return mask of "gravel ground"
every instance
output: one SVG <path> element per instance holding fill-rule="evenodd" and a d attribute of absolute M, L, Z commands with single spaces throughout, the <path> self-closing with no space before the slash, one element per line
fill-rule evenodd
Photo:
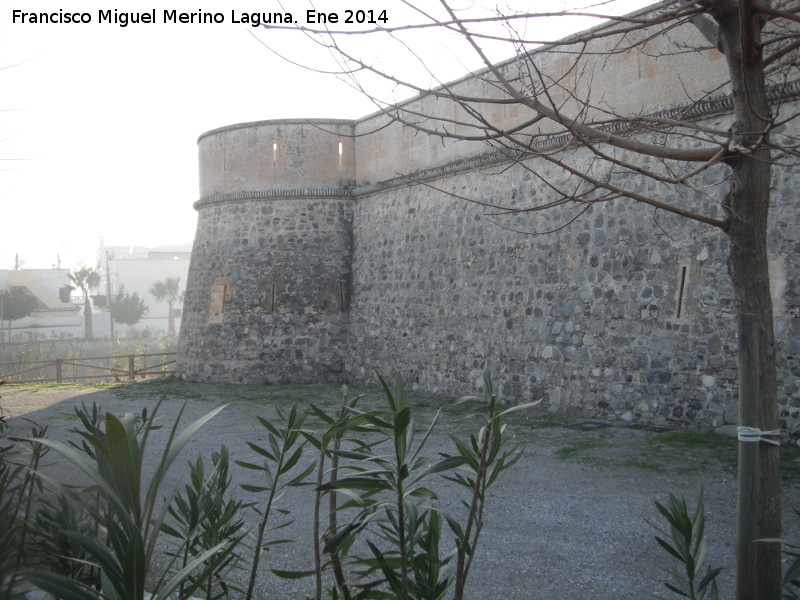
<path fill-rule="evenodd" d="M 733 598 L 736 480 L 729 458 L 710 450 L 680 450 L 659 443 L 660 433 L 649 430 L 595 423 L 581 427 L 559 426 L 540 427 L 542 419 L 520 415 L 509 426 L 509 435 L 524 447 L 524 456 L 492 489 L 487 508 L 487 516 L 468 588 L 468 598 L 503 598 L 507 600 L 639 600 L 657 594 L 670 597 L 663 585 L 666 554 L 659 548 L 647 520 L 658 521 L 654 500 L 666 501 L 669 493 L 684 496 L 693 504 L 702 485 L 706 493 L 708 553 L 712 564 L 725 567 L 719 579 L 722 598 Z M 160 415 L 168 423 L 187 399 L 185 424 L 223 402 L 231 402 L 225 410 L 196 434 L 182 456 L 187 461 L 200 453 L 209 454 L 223 443 L 229 446 L 233 458 L 254 459 L 244 440 L 260 442 L 266 438 L 254 416 L 274 414 L 258 398 L 283 393 L 289 397 L 311 393 L 334 404 L 337 390 L 332 386 L 301 388 L 213 386 L 176 382 L 127 384 L 100 388 L 57 386 L 3 386 L 1 405 L 15 427 L 24 428 L 23 416 L 49 425 L 52 438 L 67 439 L 69 429 L 78 425 L 72 406 L 95 402 L 112 413 L 139 412 L 143 406 L 153 406 L 159 395 L 166 397 Z M 269 568 L 302 568 L 310 563 L 308 544 L 312 509 L 306 491 L 285 496 L 282 506 L 291 509 L 295 524 L 280 534 L 302 542 L 280 547 L 269 556 L 260 578 L 258 598 L 300 599 L 309 591 L 305 581 L 284 582 L 269 575 Z M 784 484 L 784 536 L 800 540 L 800 522 L 791 510 L 800 506 L 800 482 L 795 481 Z M 432 438 L 427 456 L 452 449 L 446 433 L 464 433 L 468 426 L 449 411 L 443 415 L 439 432 Z M 441 488 L 442 504 L 456 511 L 461 498 L 447 484 Z M 63 477 L 72 477 L 68 468 L 54 457 L 49 469 Z M 179 463 L 172 473 L 174 486 L 185 471 Z M 250 472 L 235 470 L 237 481 L 246 481 Z M 423 408 L 421 421 L 434 410 Z M 161 438 L 154 436 L 154 448 Z"/>

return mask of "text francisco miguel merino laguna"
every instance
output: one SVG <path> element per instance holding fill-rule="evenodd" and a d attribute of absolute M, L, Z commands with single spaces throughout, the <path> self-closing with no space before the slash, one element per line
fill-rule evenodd
<path fill-rule="evenodd" d="M 101 24 L 111 24 L 125 27 L 131 24 L 218 24 L 222 23 L 245 24 L 257 27 L 263 24 L 292 24 L 299 23 L 291 12 L 243 12 L 230 10 L 230 20 L 221 12 L 198 11 L 186 12 L 165 9 L 161 11 L 161 22 L 158 18 L 157 9 L 139 12 L 124 12 L 117 9 L 101 10 L 96 11 L 96 22 L 91 12 L 74 12 L 61 9 L 50 12 L 31 12 L 16 9 L 12 11 L 12 24 L 89 24 L 95 22 Z M 308 9 L 304 15 L 306 24 L 327 24 L 331 23 L 354 24 L 386 24 L 388 19 L 386 10 L 343 10 L 331 12 L 322 12 Z"/>

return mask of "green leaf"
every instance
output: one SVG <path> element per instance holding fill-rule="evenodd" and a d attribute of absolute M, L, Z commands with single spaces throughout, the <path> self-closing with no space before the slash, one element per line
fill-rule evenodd
<path fill-rule="evenodd" d="M 683 588 L 676 587 L 676 586 L 667 582 L 664 585 L 671 591 L 683 597 L 690 598 L 689 594 L 685 592 Z"/>
<path fill-rule="evenodd" d="M 429 489 L 424 487 L 415 488 L 407 493 L 407 495 L 416 498 L 427 499 L 437 499 L 438 497 L 436 493 Z"/>
<path fill-rule="evenodd" d="M 451 530 L 456 537 L 457 540 L 464 540 L 464 534 L 463 529 L 459 523 L 449 515 L 445 514 L 445 518 Z"/>
<path fill-rule="evenodd" d="M 267 491 L 272 488 L 261 486 L 256 486 L 248 484 L 240 484 L 241 489 L 246 490 L 244 491 L 255 493 L 259 493 Z"/>
<path fill-rule="evenodd" d="M 329 540 L 327 540 L 323 548 L 323 553 L 328 554 L 338 552 L 338 549 L 347 543 L 354 532 L 363 526 L 363 522 L 353 521 L 340 528 Z"/>
<path fill-rule="evenodd" d="M 271 569 L 272 573 L 279 577 L 283 579 L 301 579 L 309 577 L 316 575 L 316 570 L 304 571 L 293 571 L 287 570 Z"/>
<path fill-rule="evenodd" d="M 402 376 L 397 372 L 395 379 L 395 400 L 397 404 L 397 408 L 395 412 L 404 408 L 405 406 L 405 399 L 404 382 Z"/>
<path fill-rule="evenodd" d="M 659 537 L 655 537 L 657 543 L 669 553 L 677 559 L 682 562 L 684 560 L 682 555 L 676 550 L 666 541 Z"/>
<path fill-rule="evenodd" d="M 172 443 L 168 443 L 167 447 L 155 472 L 151 479 L 150 486 L 147 492 L 145 500 L 145 510 L 151 512 L 158 502 L 159 488 L 167 472 L 177 457 L 193 435 L 204 425 L 222 411 L 228 405 L 226 404 L 211 411 L 188 425 Z M 155 416 L 155 412 L 151 418 Z"/>
<path fill-rule="evenodd" d="M 403 435 L 411 421 L 411 412 L 409 407 L 405 407 L 398 412 L 395 417 L 393 429 L 394 429 L 395 436 L 399 437 Z"/>
<path fill-rule="evenodd" d="M 279 470 L 279 475 L 285 474 L 289 471 L 295 466 L 302 456 L 303 452 L 303 445 L 297 447 L 293 453 L 282 465 Z"/>
<path fill-rule="evenodd" d="M 200 573 L 196 575 L 195 583 L 184 591 L 188 595 L 198 588 L 213 572 L 216 568 L 218 564 L 234 551 L 235 545 L 226 540 L 218 544 L 195 557 L 183 568 L 172 576 L 163 587 L 158 590 L 156 594 L 153 595 L 152 600 L 168 600 L 175 591 L 188 577 L 194 571 L 210 559 L 215 558 L 209 564 L 204 567 Z"/>
<path fill-rule="evenodd" d="M 139 532 L 135 532 L 129 539 L 122 564 L 124 589 L 126 596 L 137 599 L 143 597 L 146 574 L 146 568 L 144 552 L 144 545 Z"/>
<path fill-rule="evenodd" d="M 381 418 L 375 413 L 366 413 L 362 416 L 364 417 L 364 421 L 373 426 L 391 431 L 394 429 L 393 423 Z"/>
<path fill-rule="evenodd" d="M 356 489 L 364 491 L 379 491 L 392 489 L 387 482 L 369 477 L 348 477 L 321 485 L 318 489 L 321 491 L 335 490 Z"/>
<path fill-rule="evenodd" d="M 499 413 L 497 416 L 500 417 L 504 416 L 510 413 L 528 409 L 537 406 L 543 401 L 540 398 L 540 400 L 533 402 L 526 403 L 515 405 Z"/>
<path fill-rule="evenodd" d="M 414 483 L 430 475 L 447 471 L 450 471 L 470 462 L 469 457 L 461 456 L 450 456 L 430 466 L 417 476 L 414 480 Z"/>
<path fill-rule="evenodd" d="M 397 411 L 395 400 L 393 395 L 385 380 L 380 373 L 376 370 L 376 374 L 383 389 L 385 395 L 389 403 L 391 409 L 393 413 L 396 413 Z"/>
<path fill-rule="evenodd" d="M 484 367 L 483 374 L 483 378 L 485 389 L 486 394 L 489 398 L 493 396 L 493 385 L 489 363 L 487 362 Z"/>
<path fill-rule="evenodd" d="M 264 448 L 254 443 L 250 442 L 246 442 L 249 447 L 255 452 L 266 458 L 271 461 L 277 462 L 277 458 L 270 452 Z"/>
<path fill-rule="evenodd" d="M 368 453 L 361 452 L 357 452 L 345 450 L 331 450 L 331 454 L 339 457 L 353 460 L 358 461 L 368 461 L 375 456 Z"/>
<path fill-rule="evenodd" d="M 235 464 L 247 469 L 260 471 L 264 471 L 264 466 L 244 461 L 238 460 L 234 460 Z"/>
<path fill-rule="evenodd" d="M 39 443 L 52 448 L 69 460 L 93 481 L 103 493 L 107 495 L 111 500 L 121 504 L 116 491 L 102 475 L 99 470 L 83 458 L 81 454 L 69 446 L 58 441 L 44 438 L 34 438 L 35 442 Z M 55 481 L 50 478 L 45 476 L 49 481 Z"/>
<path fill-rule="evenodd" d="M 59 574 L 42 571 L 32 571 L 22 571 L 21 576 L 34 585 L 58 598 L 65 600 L 97 600 L 98 596 L 96 591 L 84 585 Z"/>
<path fill-rule="evenodd" d="M 304 470 L 289 481 L 285 485 L 285 487 L 293 487 L 298 485 L 302 482 L 315 470 L 318 461 L 314 461 L 307 466 Z"/>
<path fill-rule="evenodd" d="M 326 424 L 331 425 L 335 423 L 335 419 L 331 417 L 325 412 L 317 406 L 312 404 L 308 409 L 311 414 L 315 416 Z"/>
<path fill-rule="evenodd" d="M 276 437 L 280 437 L 280 434 L 277 428 L 269 421 L 263 418 L 264 417 L 256 416 L 257 419 L 261 424 L 265 428 Z"/>
<path fill-rule="evenodd" d="M 710 569 L 707 574 L 703 578 L 698 585 L 698 590 L 704 590 L 719 574 L 723 570 L 719 566 L 718 568 Z"/>
<path fill-rule="evenodd" d="M 412 456 L 411 462 L 415 461 L 426 444 L 441 414 L 441 409 L 439 409 L 434 416 L 419 444 L 416 450 Z"/>

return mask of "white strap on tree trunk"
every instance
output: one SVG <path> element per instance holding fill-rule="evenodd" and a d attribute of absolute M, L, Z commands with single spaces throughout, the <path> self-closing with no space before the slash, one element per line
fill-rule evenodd
<path fill-rule="evenodd" d="M 763 436 L 780 436 L 780 430 L 762 431 L 756 427 L 739 426 L 737 429 L 738 440 L 741 442 L 764 442 L 775 445 L 780 445 L 780 440 L 770 439 Z"/>

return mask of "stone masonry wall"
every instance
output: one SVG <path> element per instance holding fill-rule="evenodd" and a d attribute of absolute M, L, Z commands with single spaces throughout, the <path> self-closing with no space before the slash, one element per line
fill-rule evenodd
<path fill-rule="evenodd" d="M 352 201 L 339 199 L 319 200 L 300 199 L 289 202 L 241 202 L 201 210 L 193 253 L 180 339 L 180 372 L 191 380 L 241 383 L 337 381 L 342 377 L 350 290 L 350 228 L 352 216 Z"/>
<path fill-rule="evenodd" d="M 455 198 L 447 192 L 517 209 L 547 197 L 538 176 L 559 180 L 551 165 L 537 158 L 512 166 L 486 154 L 486 146 L 423 136 L 378 114 L 356 121 L 268 121 L 227 127 L 201 135 L 199 220 L 188 280 L 177 367 L 181 376 L 200 381 L 261 382 L 374 381 L 374 371 L 402 373 L 413 390 L 456 396 L 479 390 L 484 362 L 492 365 L 501 398 L 510 403 L 541 399 L 548 410 L 598 417 L 717 426 L 736 419 L 737 349 L 732 287 L 727 272 L 727 239 L 722 232 L 623 199 L 596 205 L 568 227 L 561 227 L 576 214 L 568 207 L 543 212 L 508 215 Z M 797 196 L 800 177 L 792 168 L 775 168 L 769 242 L 782 422 L 800 435 L 800 221 Z M 589 80 L 611 83 L 586 90 L 625 115 L 674 106 L 690 90 L 717 89 L 722 62 L 712 49 L 704 61 L 685 53 L 670 57 L 651 44 L 641 50 L 615 55 L 613 65 L 599 59 L 579 71 Z M 690 189 L 642 180 L 642 193 L 718 215 L 725 174 L 711 169 Z M 429 96 L 411 100 L 409 106 L 422 114 L 456 117 L 458 108 Z M 543 72 L 562 74 L 572 60 L 568 53 L 535 58 Z M 512 127 L 527 116 L 508 104 L 490 116 L 497 127 Z M 484 79 L 468 77 L 453 85 L 470 97 L 493 89 Z M 690 26 L 669 33 L 687 45 L 698 43 L 697 32 Z M 570 148 L 569 159 L 577 169 L 591 164 L 587 151 Z M 725 115 L 715 108 L 704 116 L 719 131 L 728 127 Z M 408 173 L 443 190 L 411 182 Z M 598 44 L 617 44 L 609 36 Z"/>
<path fill-rule="evenodd" d="M 199 215 L 188 280 L 179 347 L 178 372 L 192 380 L 249 383 L 272 382 L 335 381 L 343 376 L 350 292 L 353 201 L 347 188 L 354 179 L 350 122 L 283 122 L 244 124 L 207 133 L 200 139 L 201 177 L 201 199 L 196 205 Z"/>
<path fill-rule="evenodd" d="M 560 210 L 490 218 L 489 210 L 419 185 L 380 192 L 357 202 L 354 218 L 354 302 L 352 307 L 347 371 L 356 381 L 371 382 L 374 370 L 405 373 L 412 388 L 455 397 L 480 388 L 483 364 L 492 365 L 502 399 L 516 403 L 541 399 L 549 411 L 654 422 L 699 423 L 716 426 L 735 420 L 737 354 L 733 294 L 726 268 L 727 240 L 722 232 L 624 200 L 597 205 L 569 227 L 546 235 L 528 235 L 509 230 L 544 231 L 556 229 L 574 214 Z M 796 204 L 778 201 L 773 211 L 771 246 L 784 422 L 793 427 L 800 411 L 797 372 L 798 319 L 784 309 L 786 302 L 797 306 L 798 233 Z M 437 187 L 474 198 L 503 200 L 507 206 L 524 205 L 539 192 L 533 173 L 548 175 L 545 161 L 505 169 L 501 178 L 476 171 L 437 181 Z M 785 198 L 795 186 L 792 171 L 779 171 L 775 179 Z M 717 182 L 720 173 L 708 172 L 706 184 Z"/>

